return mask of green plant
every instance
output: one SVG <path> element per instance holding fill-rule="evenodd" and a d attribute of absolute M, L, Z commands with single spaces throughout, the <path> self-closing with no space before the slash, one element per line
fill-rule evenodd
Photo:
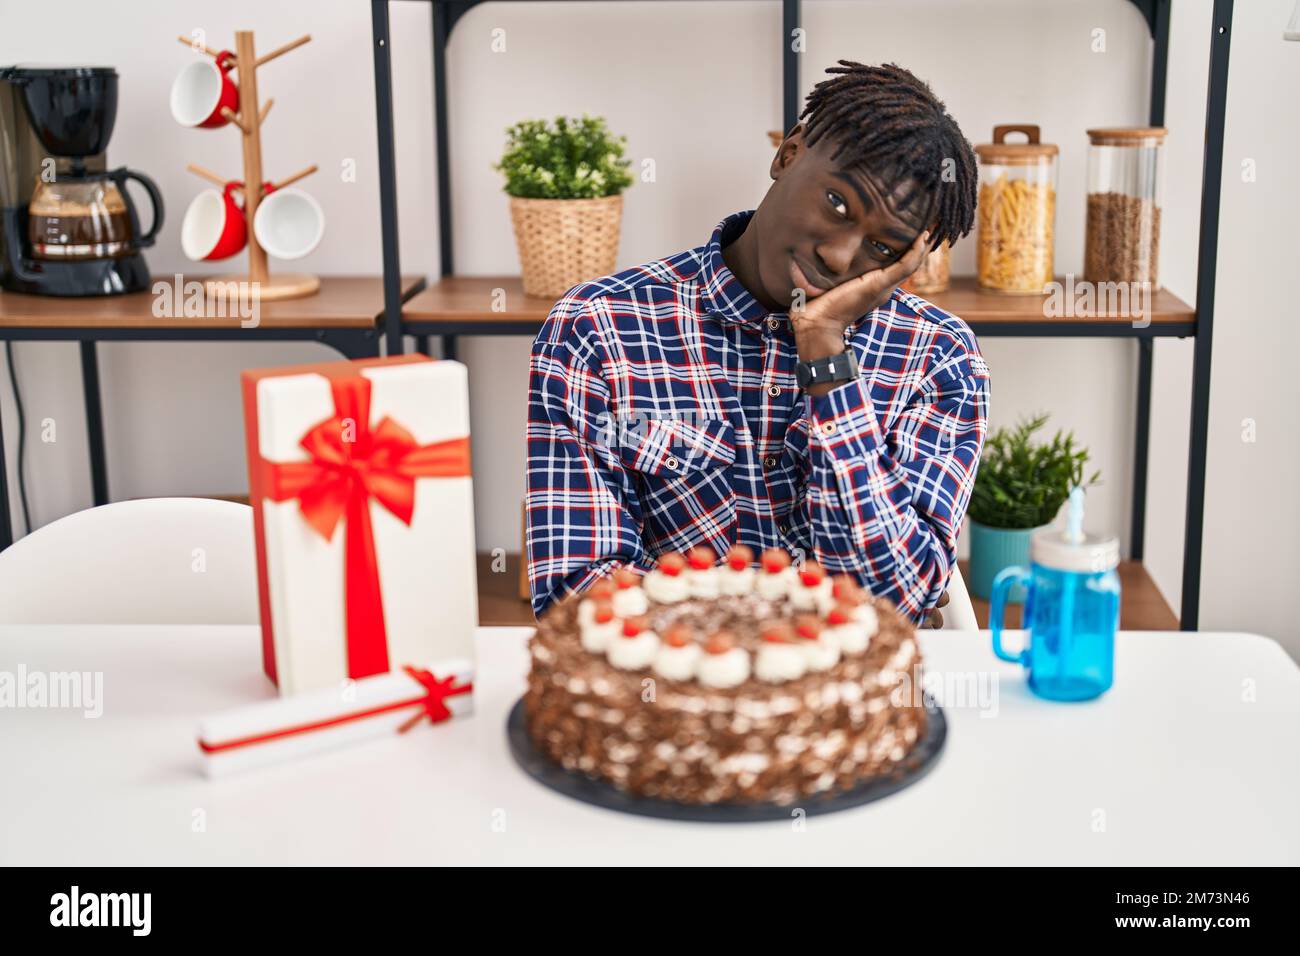
<path fill-rule="evenodd" d="M 505 190 L 509 195 L 524 198 L 565 199 L 596 198 L 618 194 L 633 183 L 633 177 L 625 169 L 632 162 L 622 156 L 626 138 L 613 136 L 608 130 L 604 118 L 585 115 L 580 118 L 559 116 L 552 123 L 542 120 L 525 120 L 507 128 L 508 142 L 501 162 L 492 166 L 506 175 Z"/>
<path fill-rule="evenodd" d="M 1049 444 L 1031 444 L 1031 435 L 1046 423 L 1049 416 L 1042 414 L 1021 422 L 1013 429 L 1000 428 L 986 440 L 967 513 L 973 520 L 989 527 L 1008 529 L 1036 528 L 1051 522 L 1075 485 L 1090 486 L 1098 481 L 1100 472 L 1094 472 L 1087 481 L 1083 482 L 1083 468 L 1089 457 L 1088 450 L 1075 447 L 1073 434 L 1058 431 Z"/>

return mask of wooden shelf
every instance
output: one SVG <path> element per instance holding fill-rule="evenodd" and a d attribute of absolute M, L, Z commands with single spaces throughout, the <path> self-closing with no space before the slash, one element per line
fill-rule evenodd
<path fill-rule="evenodd" d="M 519 334 L 514 330 L 521 326 L 528 326 L 535 332 L 541 326 L 556 300 L 526 295 L 520 276 L 487 276 L 483 277 L 449 276 L 433 282 L 409 301 L 402 309 L 403 320 L 408 326 L 434 323 L 443 326 L 462 326 L 478 330 L 476 334 Z M 495 312 L 493 306 L 499 300 L 506 308 Z"/>
<path fill-rule="evenodd" d="M 1179 621 L 1142 564 L 1132 561 L 1122 561 L 1118 569 L 1121 585 L 1120 629 L 1126 630 L 1179 631 Z M 987 628 L 989 620 L 989 602 L 971 595 L 980 628 Z M 1021 605 L 1010 605 L 1007 610 L 1005 626 L 1011 628 L 1021 628 Z M 963 560 L 958 563 L 964 577 L 969 581 L 968 561 Z"/>
<path fill-rule="evenodd" d="M 1195 309 L 1167 290 L 1161 289 L 1154 293 L 1148 306 L 1150 313 L 1137 325 L 1133 317 L 1115 312 L 1103 312 L 1092 316 L 1048 315 L 1049 295 L 1012 295 L 989 292 L 979 288 L 974 276 L 953 277 L 950 290 L 924 297 L 940 308 L 963 319 L 978 336 L 1015 337 L 1120 337 L 1137 338 L 1190 336 L 1195 334 Z M 1064 288 L 1069 288 L 1062 277 L 1058 277 Z"/>
<path fill-rule="evenodd" d="M 188 329 L 241 328 L 237 303 L 232 307 L 233 316 L 154 316 L 154 293 L 149 291 L 120 295 L 71 298 L 20 294 L 0 290 L 0 328 L 157 329 L 180 330 Z M 373 329 L 383 309 L 382 277 L 376 276 L 323 276 L 319 293 L 302 298 L 260 303 L 259 329 Z M 408 277 L 403 280 L 403 289 L 411 288 L 420 278 Z M 158 275 L 154 280 L 172 285 L 173 277 Z M 183 276 L 181 281 L 202 280 L 206 276 Z"/>
<path fill-rule="evenodd" d="M 924 297 L 933 304 L 965 320 L 978 335 L 1066 336 L 1087 335 L 1136 337 L 1143 336 L 1179 336 L 1195 334 L 1195 309 L 1164 288 L 1152 295 L 1150 324 L 1139 329 L 1130 317 L 1113 314 L 1084 317 L 1047 317 L 1048 296 L 1005 295 L 980 290 L 973 276 L 954 277 L 949 290 Z M 536 334 L 555 302 L 525 294 L 519 276 L 450 276 L 434 282 L 408 302 L 401 313 L 408 332 L 419 334 Z M 499 301 L 505 307 L 498 312 L 492 308 Z"/>
<path fill-rule="evenodd" d="M 519 592 L 519 575 L 521 555 L 514 553 L 505 554 L 505 570 L 494 572 L 491 568 L 491 554 L 480 552 L 477 557 L 477 567 L 479 622 L 481 626 L 534 625 L 536 622 L 529 602 L 521 598 Z"/>

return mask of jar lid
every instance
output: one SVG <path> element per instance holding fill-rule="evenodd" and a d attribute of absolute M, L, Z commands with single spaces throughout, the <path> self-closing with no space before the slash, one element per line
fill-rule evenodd
<path fill-rule="evenodd" d="M 1059 154 L 1059 147 L 1055 144 L 1040 142 L 1040 126 L 1029 124 L 995 125 L 993 132 L 993 143 L 979 144 L 973 148 L 981 161 L 987 163 L 1009 165 L 1034 165 Z M 1026 142 L 1009 143 L 1005 141 L 1006 135 L 1012 132 L 1024 133 L 1027 138 Z"/>
<path fill-rule="evenodd" d="M 1147 140 L 1163 141 L 1169 130 L 1165 127 L 1113 127 L 1109 128 L 1096 128 L 1085 130 L 1092 144 L 1098 145 L 1138 146 Z"/>
<path fill-rule="evenodd" d="M 1044 529 L 1034 534 L 1031 540 L 1031 560 L 1036 564 L 1051 568 L 1082 573 L 1096 573 L 1116 568 L 1119 562 L 1119 543 L 1117 537 L 1085 534 L 1081 543 L 1069 539 L 1065 531 L 1057 529 Z"/>

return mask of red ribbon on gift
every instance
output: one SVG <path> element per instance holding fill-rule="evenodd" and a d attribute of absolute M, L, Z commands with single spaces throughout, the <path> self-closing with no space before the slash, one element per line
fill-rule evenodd
<path fill-rule="evenodd" d="M 331 540 L 340 520 L 344 521 L 346 639 L 349 677 L 358 678 L 390 671 L 382 598 L 370 510 L 372 497 L 409 527 L 413 518 L 416 477 L 463 477 L 471 475 L 469 436 L 419 446 L 411 433 L 388 415 L 370 428 L 371 381 L 359 375 L 331 381 L 335 414 L 310 428 L 299 443 L 311 457 L 305 462 L 261 462 L 264 496 L 275 501 L 297 499 L 303 517 L 326 541 Z"/>
<path fill-rule="evenodd" d="M 427 670 L 416 669 L 409 665 L 404 665 L 403 670 L 425 687 L 427 693 L 421 702 L 423 706 L 421 711 L 410 718 L 399 729 L 399 734 L 408 731 L 426 717 L 434 724 L 451 718 L 452 714 L 445 702 L 447 697 L 473 692 L 473 684 L 454 685 L 455 675 L 440 679 Z"/>
<path fill-rule="evenodd" d="M 206 753 L 215 754 L 246 746 L 269 742 L 419 705 L 421 710 L 399 727 L 399 733 L 404 733 L 427 717 L 435 723 L 451 718 L 452 714 L 444 701 L 448 697 L 472 692 L 473 683 L 456 685 L 454 673 L 443 679 L 439 679 L 429 671 L 404 665 L 403 670 L 422 685 L 425 692 L 417 697 L 405 699 L 366 710 L 336 716 L 309 723 L 283 728 L 262 734 L 215 743 L 199 740 L 199 748 Z"/>

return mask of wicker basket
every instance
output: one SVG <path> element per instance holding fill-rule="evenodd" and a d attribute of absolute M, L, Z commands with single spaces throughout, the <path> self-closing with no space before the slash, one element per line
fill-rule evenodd
<path fill-rule="evenodd" d="M 527 295 L 557 299 L 576 284 L 614 272 L 617 257 L 621 226 L 622 194 L 591 199 L 534 199 L 510 197 L 511 216 L 521 265 L 524 290 Z"/>

